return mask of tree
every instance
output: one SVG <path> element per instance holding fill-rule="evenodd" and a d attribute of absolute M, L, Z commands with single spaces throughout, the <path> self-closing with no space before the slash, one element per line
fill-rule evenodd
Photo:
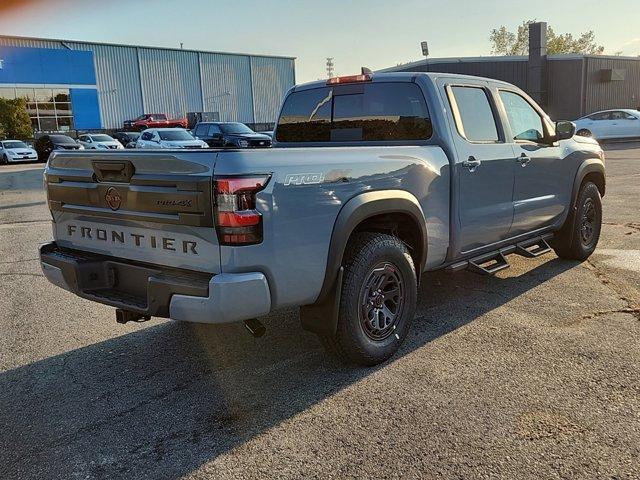
<path fill-rule="evenodd" d="M 556 34 L 552 28 L 548 25 L 547 30 L 547 51 L 549 55 L 574 53 L 583 54 L 602 54 L 605 48 L 595 42 L 595 35 L 593 31 L 582 32 L 576 39 L 571 33 Z M 491 53 L 494 55 L 528 55 L 529 29 L 529 25 L 536 20 L 529 20 L 522 23 L 517 29 L 515 33 L 508 30 L 506 26 L 491 30 L 489 38 L 492 45 Z"/>
<path fill-rule="evenodd" d="M 4 129 L 4 135 L 8 138 L 23 140 L 27 140 L 33 137 L 33 131 L 30 118 L 26 108 L 26 102 L 23 98 L 15 99 L 4 99 L 0 98 L 0 130 Z"/>

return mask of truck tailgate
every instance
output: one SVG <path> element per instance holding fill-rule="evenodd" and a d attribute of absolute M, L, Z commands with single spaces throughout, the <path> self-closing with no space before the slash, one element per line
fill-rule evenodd
<path fill-rule="evenodd" d="M 212 179 L 216 153 L 209 151 L 175 152 L 126 151 L 101 154 L 80 152 L 74 153 L 54 153 L 49 160 L 45 172 L 45 183 L 49 207 L 53 217 L 53 236 L 60 247 L 85 251 L 152 264 L 211 273 L 220 273 L 220 250 L 214 226 L 212 202 Z"/>

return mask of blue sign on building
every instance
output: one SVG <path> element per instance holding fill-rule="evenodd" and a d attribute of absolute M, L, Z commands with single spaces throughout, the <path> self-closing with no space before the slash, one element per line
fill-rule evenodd
<path fill-rule="evenodd" d="M 14 47 L 0 46 L 0 90 L 3 96 L 11 96 L 13 90 L 15 96 L 27 98 L 29 112 L 34 128 L 41 130 L 90 129 L 102 128 L 93 56 L 93 52 L 74 50 Z"/>

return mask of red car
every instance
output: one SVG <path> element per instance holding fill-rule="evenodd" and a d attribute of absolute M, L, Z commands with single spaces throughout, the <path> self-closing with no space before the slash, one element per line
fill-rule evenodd
<path fill-rule="evenodd" d="M 176 127 L 187 128 L 188 123 L 186 118 L 174 119 L 169 119 L 166 114 L 156 113 L 144 114 L 133 120 L 124 121 L 124 130 L 130 130 L 141 131 L 150 128 L 171 128 Z"/>

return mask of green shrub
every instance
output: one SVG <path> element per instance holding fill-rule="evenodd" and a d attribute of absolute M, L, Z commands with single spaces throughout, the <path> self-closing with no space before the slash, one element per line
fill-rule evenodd
<path fill-rule="evenodd" d="M 33 137 L 33 131 L 30 118 L 26 108 L 26 102 L 23 98 L 15 99 L 4 99 L 0 98 L 0 130 L 0 134 L 7 138 L 22 140 L 27 140 Z"/>

